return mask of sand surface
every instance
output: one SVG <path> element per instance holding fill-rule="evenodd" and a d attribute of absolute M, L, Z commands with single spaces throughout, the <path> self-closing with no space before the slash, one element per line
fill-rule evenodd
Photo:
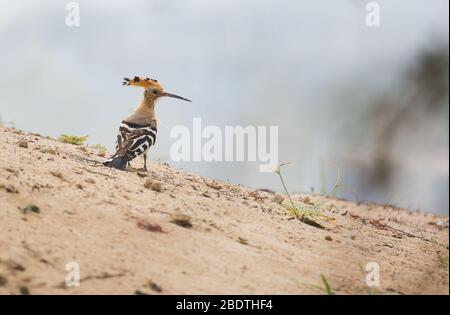
<path fill-rule="evenodd" d="M 103 160 L 94 149 L 84 150 L 74 145 L 0 126 L 0 294 L 323 294 L 321 275 L 325 276 L 335 294 L 448 294 L 448 217 L 414 212 L 383 205 L 361 204 L 330 198 L 321 209 L 323 214 L 333 218 L 334 222 L 327 222 L 322 229 L 303 223 L 287 214 L 286 209 L 275 201 L 273 193 L 228 184 L 199 176 L 156 162 L 150 162 L 148 172 L 123 172 L 102 167 L 94 162 Z M 372 289 L 367 286 L 365 266 L 372 261 L 380 266 L 380 286 Z M 67 288 L 65 280 L 68 273 L 66 264 L 76 262 L 80 268 L 80 286 Z M 313 195 L 295 195 L 294 200 L 300 204 L 317 202 L 321 197 Z M 132 166 L 142 166 L 139 159 Z"/>

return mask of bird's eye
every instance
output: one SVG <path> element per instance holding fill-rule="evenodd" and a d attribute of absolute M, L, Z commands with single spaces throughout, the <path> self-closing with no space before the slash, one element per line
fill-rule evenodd
<path fill-rule="evenodd" d="M 153 91 L 153 94 L 157 94 L 158 92 L 155 88 Z"/>

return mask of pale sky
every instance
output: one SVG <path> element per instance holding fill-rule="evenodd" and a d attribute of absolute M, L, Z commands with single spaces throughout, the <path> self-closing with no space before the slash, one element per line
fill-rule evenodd
<path fill-rule="evenodd" d="M 201 117 L 204 125 L 277 125 L 280 129 L 280 161 L 291 161 L 286 176 L 290 188 L 297 191 L 319 186 L 318 164 L 322 158 L 338 162 L 349 146 L 370 146 L 372 143 L 358 143 L 358 135 L 352 134 L 352 115 L 368 104 L 365 99 L 393 85 L 402 71 L 424 49 L 442 41 L 448 42 L 448 0 L 391 0 L 377 1 L 381 8 L 381 27 L 372 29 L 365 25 L 365 5 L 368 1 L 356 0 L 324 1 L 227 0 L 125 1 L 79 1 L 81 27 L 68 27 L 65 23 L 65 1 L 30 1 L 0 0 L 0 116 L 5 121 L 14 121 L 17 128 L 56 137 L 62 133 L 89 135 L 89 144 L 101 143 L 112 149 L 119 122 L 130 112 L 140 99 L 141 90 L 120 86 L 123 76 L 143 75 L 156 78 L 165 86 L 166 90 L 193 99 L 193 104 L 173 100 L 160 100 L 157 109 L 160 124 L 157 144 L 149 154 L 152 159 L 169 159 L 169 149 L 174 140 L 169 137 L 171 128 L 176 125 L 191 126 L 193 117 Z M 405 169 L 398 172 L 391 196 L 363 195 L 364 199 L 377 201 L 390 200 L 402 206 L 448 214 L 448 165 L 440 162 L 448 158 L 448 137 L 442 136 L 432 150 L 418 159 L 415 150 L 404 155 Z M 273 174 L 258 173 L 258 163 L 171 163 L 171 165 L 238 184 L 282 190 L 279 181 Z M 354 186 L 359 182 L 347 169 L 342 177 Z M 358 96 L 358 101 L 346 102 L 345 93 Z M 448 131 L 448 118 L 436 126 Z M 436 183 L 443 183 L 445 187 L 436 190 Z"/>

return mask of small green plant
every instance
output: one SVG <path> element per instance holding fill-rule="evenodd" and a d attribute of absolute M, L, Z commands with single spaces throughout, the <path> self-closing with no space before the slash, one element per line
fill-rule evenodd
<path fill-rule="evenodd" d="M 438 264 L 439 268 L 446 270 L 448 270 L 449 266 L 449 262 L 448 257 L 444 257 L 438 252 L 436 252 Z"/>
<path fill-rule="evenodd" d="M 108 151 L 107 150 L 107 148 L 101 144 L 93 144 L 95 145 L 91 145 L 91 149 L 92 148 L 99 151 L 104 152 Z"/>
<path fill-rule="evenodd" d="M 291 197 L 281 173 L 281 167 L 288 163 L 284 163 L 279 165 L 275 171 L 275 172 L 280 178 L 282 185 L 289 200 L 289 205 L 282 204 L 282 206 L 286 208 L 289 214 L 298 219 L 302 222 L 307 224 L 313 226 L 320 228 L 325 228 L 320 222 L 334 222 L 334 219 L 320 212 L 320 208 L 326 203 L 326 199 L 329 195 L 332 192 L 339 186 L 340 180 L 340 172 L 338 167 L 338 169 L 336 181 L 332 188 L 324 195 L 319 199 L 319 201 L 313 204 L 308 204 L 296 205 Z"/>
<path fill-rule="evenodd" d="M 316 288 L 324 292 L 325 294 L 330 295 L 336 295 L 336 294 L 332 289 L 326 277 L 322 274 L 320 275 L 323 283 L 323 287 L 318 285 L 312 285 Z"/>
<path fill-rule="evenodd" d="M 85 143 L 88 137 L 87 135 L 85 136 L 77 136 L 73 135 L 61 134 L 58 139 L 60 141 L 64 143 L 69 143 L 71 144 L 80 146 L 85 145 Z"/>

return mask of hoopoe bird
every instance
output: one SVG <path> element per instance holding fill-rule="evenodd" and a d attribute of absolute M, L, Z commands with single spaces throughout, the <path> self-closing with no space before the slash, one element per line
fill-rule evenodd
<path fill-rule="evenodd" d="M 103 162 L 104 166 L 115 168 L 120 170 L 124 170 L 131 160 L 143 154 L 144 162 L 144 170 L 147 170 L 147 153 L 149 148 L 155 144 L 157 131 L 157 121 L 155 113 L 155 102 L 161 97 L 170 97 L 179 99 L 190 102 L 190 100 L 177 95 L 165 92 L 162 86 L 156 79 L 136 77 L 134 79 L 124 78 L 123 85 L 128 86 L 135 86 L 144 88 L 143 98 L 132 114 L 124 119 L 120 125 L 116 141 L 116 151 L 113 155 Z"/>

